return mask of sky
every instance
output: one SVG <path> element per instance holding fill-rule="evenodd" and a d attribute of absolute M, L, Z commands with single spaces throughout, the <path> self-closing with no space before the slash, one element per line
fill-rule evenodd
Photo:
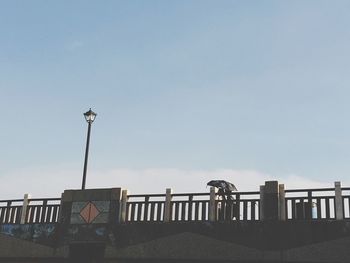
<path fill-rule="evenodd" d="M 212 179 L 224 179 L 234 183 L 239 190 L 256 190 L 267 180 L 277 180 L 288 188 L 332 186 L 335 181 L 341 181 L 346 186 L 350 186 L 350 102 L 350 2 L 313 0 L 305 1 L 242 1 L 169 0 L 95 1 L 38 1 L 0 0 L 0 159 L 1 199 L 21 198 L 25 192 L 35 197 L 57 197 L 66 189 L 79 189 L 81 185 L 87 126 L 82 114 L 90 108 L 98 114 L 92 126 L 87 182 L 87 188 L 120 187 L 134 193 L 163 193 L 168 186 L 175 192 L 207 192 L 206 182 Z"/>

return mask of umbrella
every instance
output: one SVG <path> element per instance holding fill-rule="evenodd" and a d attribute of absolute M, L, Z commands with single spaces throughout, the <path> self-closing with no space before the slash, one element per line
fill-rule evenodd
<path fill-rule="evenodd" d="M 212 180 L 207 183 L 207 186 L 212 186 L 225 191 L 231 191 L 229 192 L 236 191 L 237 191 L 237 189 L 234 184 L 231 183 L 224 180 Z"/>

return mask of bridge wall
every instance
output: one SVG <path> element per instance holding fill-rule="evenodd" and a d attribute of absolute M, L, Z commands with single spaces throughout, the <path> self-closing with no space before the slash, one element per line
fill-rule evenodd
<path fill-rule="evenodd" d="M 43 236 L 39 239 L 35 239 L 35 234 L 27 239 L 16 235 L 10 236 L 4 233 L 0 235 L 0 262 L 54 262 L 69 262 L 74 249 L 78 248 L 81 255 L 85 254 L 90 257 L 99 256 L 94 254 L 102 251 L 100 262 L 103 258 L 104 262 L 153 262 L 208 262 L 340 262 L 350 262 L 350 221 L 309 222 L 265 222 L 243 223 L 173 223 L 163 224 L 155 223 L 112 225 L 97 225 L 93 227 L 86 225 L 77 225 L 68 232 L 58 227 L 52 232 L 53 237 L 48 235 L 46 240 Z M 100 236 L 100 240 L 82 240 L 83 235 L 94 236 L 97 232 Z"/>
<path fill-rule="evenodd" d="M 341 263 L 350 262 L 350 255 L 348 248 L 350 244 L 350 195 L 344 195 L 350 188 L 341 188 L 340 184 L 335 184 L 335 188 L 321 189 L 285 190 L 283 186 L 274 181 L 265 183 L 258 192 L 234 192 L 234 198 L 229 201 L 222 199 L 211 189 L 210 193 L 184 194 L 173 194 L 168 190 L 166 194 L 152 195 L 129 195 L 119 188 L 79 190 L 66 190 L 58 204 L 56 199 L 40 199 L 37 205 L 38 199 L 10 200 L 2 201 L 7 205 L 0 207 L 0 262 L 237 262 L 287 262 L 291 263 L 330 262 Z M 12 204 L 23 201 L 23 206 Z M 321 194 L 325 191 L 332 194 Z"/>

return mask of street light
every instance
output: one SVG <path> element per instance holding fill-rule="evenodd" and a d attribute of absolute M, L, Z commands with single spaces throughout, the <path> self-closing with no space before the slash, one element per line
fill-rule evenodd
<path fill-rule="evenodd" d="M 83 175 L 82 186 L 82 190 L 86 189 L 85 188 L 86 178 L 87 168 L 88 156 L 90 139 L 91 125 L 92 123 L 95 119 L 97 115 L 97 114 L 92 111 L 90 107 L 89 111 L 85 112 L 84 115 L 85 118 L 88 124 L 87 140 L 86 145 L 85 157 Z"/>

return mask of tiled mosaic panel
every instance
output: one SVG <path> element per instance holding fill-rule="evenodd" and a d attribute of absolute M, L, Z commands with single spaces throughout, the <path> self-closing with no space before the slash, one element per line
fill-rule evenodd
<path fill-rule="evenodd" d="M 92 215 L 94 217 L 89 217 L 91 214 L 88 217 L 86 214 L 87 212 L 83 210 L 88 206 L 90 202 L 86 201 L 82 202 L 73 202 L 72 205 L 71 215 L 70 222 L 72 224 L 82 224 L 93 223 L 91 224 L 98 223 L 108 223 L 109 213 L 110 201 L 91 201 L 94 207 L 95 210 L 95 208 L 99 211 L 95 213 L 98 215 L 96 216 Z M 91 222 L 89 222 L 88 218 L 92 218 Z M 84 215 L 85 219 L 83 217 Z"/>

